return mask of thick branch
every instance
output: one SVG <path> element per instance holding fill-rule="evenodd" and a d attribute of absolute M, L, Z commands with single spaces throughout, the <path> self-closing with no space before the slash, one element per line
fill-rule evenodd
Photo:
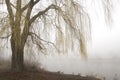
<path fill-rule="evenodd" d="M 22 8 L 22 12 L 26 10 L 29 6 L 32 1 L 34 6 L 36 4 L 41 0 L 38 0 L 34 1 L 32 0 L 27 3 L 29 4 L 27 4 Z"/>
<path fill-rule="evenodd" d="M 15 33 L 19 33 L 15 35 L 18 35 L 16 36 L 20 35 L 21 27 L 20 29 L 21 16 L 22 15 L 21 10 L 21 0 L 17 0 L 16 7 L 15 19 L 15 23 L 14 28 L 18 31 L 16 32 L 15 30 Z M 13 30 L 14 30 L 14 29 L 13 28 Z"/>
<path fill-rule="evenodd" d="M 40 16 L 44 14 L 51 9 L 59 10 L 61 8 L 56 5 L 52 4 L 45 9 L 46 10 L 40 11 L 35 15 L 31 18 L 30 23 L 31 24 Z"/>
<path fill-rule="evenodd" d="M 11 5 L 10 0 L 5 0 L 7 7 L 7 8 L 9 15 L 10 25 L 12 26 L 14 23 L 14 16 Z"/>
<path fill-rule="evenodd" d="M 21 0 L 17 0 L 16 13 L 16 20 L 20 18 L 21 16 Z M 20 23 L 20 20 L 19 21 Z"/>
<path fill-rule="evenodd" d="M 25 20 L 23 32 L 22 35 L 23 43 L 24 45 L 26 41 L 28 36 L 29 31 L 30 23 L 29 23 L 32 10 L 35 4 L 41 0 L 37 0 L 37 2 L 34 2 L 34 0 L 30 0 L 29 5 L 28 3 L 28 7 L 26 7 L 27 11 L 25 18 Z"/>
<path fill-rule="evenodd" d="M 36 0 L 35 2 L 34 0 L 34 5 L 38 3 L 40 0 Z"/>
<path fill-rule="evenodd" d="M 22 9 L 22 12 L 26 10 L 29 6 L 30 2 L 29 3 L 25 5 Z"/>

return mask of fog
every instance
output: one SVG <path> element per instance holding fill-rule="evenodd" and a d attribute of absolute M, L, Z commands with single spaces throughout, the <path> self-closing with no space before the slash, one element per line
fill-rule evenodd
<path fill-rule="evenodd" d="M 120 22 L 120 11 L 119 0 L 117 3 L 117 0 L 114 0 L 114 6 L 111 14 L 112 20 L 112 24 L 105 24 L 104 16 L 105 16 L 103 12 L 103 7 L 99 5 L 101 5 L 101 4 L 98 0 L 93 2 L 93 4 L 91 0 L 89 1 L 91 2 L 87 3 L 87 10 L 89 11 L 90 17 L 92 21 L 91 20 L 92 26 L 92 38 L 89 42 L 88 40 L 88 60 L 86 61 L 82 60 L 79 54 L 74 54 L 76 53 L 71 54 L 57 55 L 58 54 L 53 55 L 55 54 L 48 55 L 44 58 L 42 63 L 45 68 L 51 71 L 59 71 L 66 73 L 78 74 L 79 73 L 83 75 L 94 75 L 98 77 L 106 77 L 107 80 L 112 80 L 116 78 L 118 78 L 120 79 L 120 42 L 120 26 L 119 28 Z"/>
<path fill-rule="evenodd" d="M 91 34 L 92 39 L 87 42 L 88 58 L 88 60 L 83 60 L 80 55 L 80 54 L 73 53 L 67 54 L 53 54 L 51 53 L 47 55 L 42 55 L 44 54 L 39 55 L 35 54 L 37 56 L 34 56 L 32 60 L 37 61 L 37 65 L 41 67 L 50 71 L 54 71 L 56 72 L 58 71 L 69 74 L 80 74 L 84 76 L 87 75 L 93 75 L 101 78 L 106 77 L 107 80 L 113 80 L 114 78 L 118 78 L 120 79 L 120 40 L 120 11 L 119 0 L 114 0 L 114 6 L 112 11 L 112 15 L 111 15 L 113 19 L 112 23 L 107 25 L 108 24 L 105 24 L 103 8 L 101 5 L 101 2 L 97 0 L 92 2 L 92 0 L 89 0 L 89 2 L 85 4 L 86 9 L 90 15 L 92 27 Z M 5 59 L 3 60 L 9 60 L 10 62 L 11 53 L 9 48 L 7 48 L 3 51 L 2 47 L 0 50 L 1 58 Z M 5 67 L 5 66 L 0 65 L 0 68 Z M 7 63 L 7 67 L 11 65 Z"/>

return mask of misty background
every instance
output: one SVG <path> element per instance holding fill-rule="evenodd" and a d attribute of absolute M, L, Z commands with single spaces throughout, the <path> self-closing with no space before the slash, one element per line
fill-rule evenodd
<path fill-rule="evenodd" d="M 87 44 L 88 54 L 88 60 L 83 60 L 80 55 L 81 54 L 76 53 L 64 54 L 57 54 L 50 52 L 51 53 L 47 55 L 34 53 L 29 55 L 32 55 L 28 57 L 29 53 L 26 53 L 26 60 L 27 60 L 36 65 L 50 71 L 54 71 L 56 72 L 58 71 L 69 74 L 80 74 L 84 76 L 89 75 L 93 75 L 99 77 L 106 77 L 107 80 L 112 80 L 116 77 L 120 79 L 120 7 L 119 3 L 120 4 L 119 0 L 114 0 L 114 6 L 111 14 L 112 18 L 112 23 L 110 24 L 105 24 L 105 22 L 104 17 L 105 17 L 103 9 L 101 0 L 84 0 L 82 2 L 85 9 L 89 14 L 91 19 L 91 28 L 92 26 L 91 33 L 91 40 L 88 40 Z M 10 66 L 11 54 L 11 52 L 10 47 L 6 48 L 0 48 L 0 58 L 4 60 L 6 60 L 10 63 L 4 64 L 5 63 L 0 63 L 0 68 L 6 67 Z M 0 10 L 2 10 L 6 11 L 6 9 L 5 5 L 0 5 Z M 46 0 L 44 3 L 46 7 L 46 5 L 50 4 L 49 0 Z M 47 1 L 47 3 L 45 2 Z"/>

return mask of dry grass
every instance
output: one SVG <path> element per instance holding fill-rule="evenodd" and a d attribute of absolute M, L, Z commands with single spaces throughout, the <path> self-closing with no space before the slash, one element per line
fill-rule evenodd
<path fill-rule="evenodd" d="M 30 64 L 26 64 L 27 66 L 26 65 L 26 70 L 19 72 L 14 72 L 9 69 L 11 68 L 7 68 L 11 65 L 5 65 L 11 63 L 9 61 L 1 60 L 0 61 L 0 80 L 100 80 L 92 76 L 89 76 L 83 77 L 79 75 L 65 74 L 64 74 L 60 72 L 51 72 L 43 70 L 44 69 L 41 70 L 29 63 Z"/>
<path fill-rule="evenodd" d="M 79 75 L 74 75 L 70 74 L 72 75 L 68 74 L 70 75 L 66 74 L 62 74 L 53 72 L 43 71 L 44 70 L 38 71 L 29 71 L 25 70 L 27 71 L 16 72 L 8 71 L 4 72 L 0 72 L 0 80 L 100 80 L 93 77 L 90 77 L 86 76 L 88 77 L 83 77 Z"/>

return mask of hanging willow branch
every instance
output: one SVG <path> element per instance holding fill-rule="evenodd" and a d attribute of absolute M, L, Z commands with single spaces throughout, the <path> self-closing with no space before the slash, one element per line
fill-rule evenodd
<path fill-rule="evenodd" d="M 104 12 L 105 20 L 107 24 L 113 23 L 112 22 L 112 9 L 113 7 L 112 0 L 102 0 Z"/>
<path fill-rule="evenodd" d="M 59 49 L 60 54 L 61 53 L 78 52 L 83 56 L 81 57 L 87 58 L 87 47 L 86 49 L 87 44 L 87 40 L 90 39 L 91 31 L 91 21 L 89 15 L 84 9 L 81 3 L 77 2 L 77 0 L 50 0 L 51 2 L 47 7 L 41 8 L 43 7 L 41 4 L 42 1 L 40 0 L 29 0 L 28 3 L 27 3 L 23 5 L 22 0 L 16 0 L 18 1 L 16 3 L 12 3 L 11 0 L 5 0 L 8 12 L 9 18 L 9 19 L 7 24 L 10 24 L 5 27 L 2 27 L 1 30 L 0 34 L 4 33 L 2 31 L 10 26 L 9 28 L 11 28 L 11 32 L 15 34 L 16 35 L 15 33 L 18 33 L 20 37 L 19 38 L 23 45 L 28 42 L 27 38 L 30 34 L 31 36 L 32 42 L 36 44 L 42 49 L 42 46 L 46 46 L 46 50 L 48 48 L 50 48 L 45 44 L 46 42 L 53 45 L 55 49 L 56 48 Z M 104 11 L 107 16 L 105 17 L 106 21 L 111 21 L 111 1 L 109 0 L 102 0 L 104 8 Z M 35 11 L 37 9 L 40 11 Z M 32 34 L 29 32 L 33 32 Z M 19 24 L 19 25 L 17 24 L 18 22 Z"/>

